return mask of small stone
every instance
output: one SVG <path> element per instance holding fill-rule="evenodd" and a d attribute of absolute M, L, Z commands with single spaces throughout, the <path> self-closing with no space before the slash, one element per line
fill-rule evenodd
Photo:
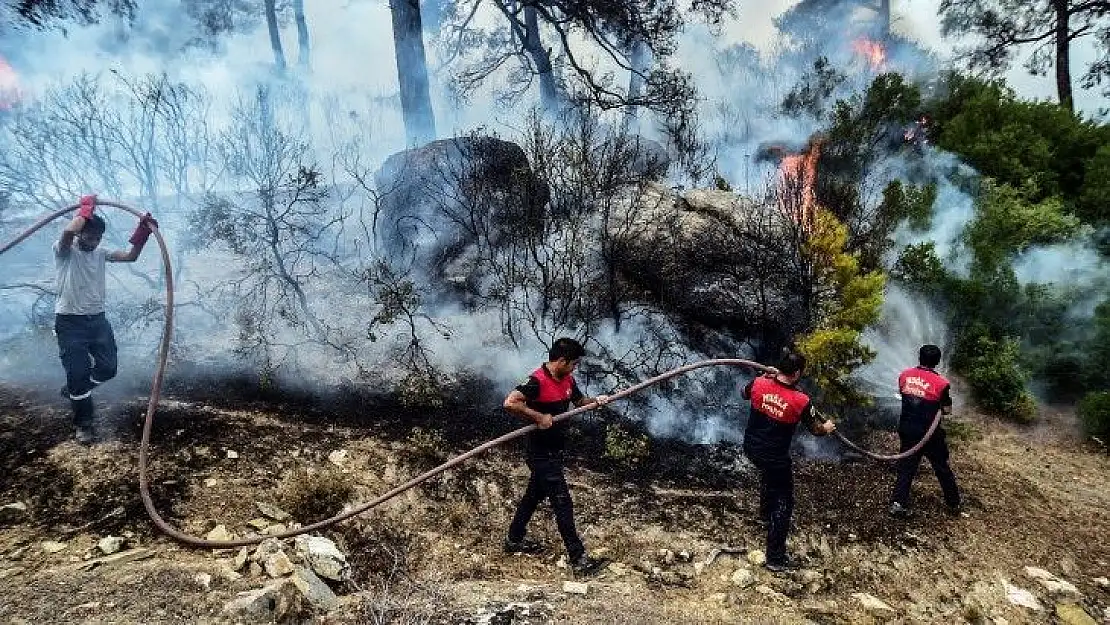
<path fill-rule="evenodd" d="M 797 574 L 797 579 L 802 584 L 810 584 L 816 582 L 820 582 L 823 578 L 821 573 L 812 569 L 802 569 Z"/>
<path fill-rule="evenodd" d="M 243 577 L 240 573 L 229 568 L 225 568 L 220 572 L 222 577 L 230 582 L 234 582 L 237 581 Z"/>
<path fill-rule="evenodd" d="M 341 449 L 329 453 L 328 457 L 328 461 L 337 466 L 343 466 L 347 460 L 348 454 L 347 450 Z"/>
<path fill-rule="evenodd" d="M 1098 625 L 1097 621 L 1093 618 L 1081 607 L 1074 603 L 1057 603 L 1055 607 L 1055 613 L 1057 617 L 1063 625 Z"/>
<path fill-rule="evenodd" d="M 1045 580 L 1050 580 L 1055 578 L 1055 576 L 1046 570 L 1037 567 L 1027 566 L 1025 568 L 1025 574 L 1032 579 Z"/>
<path fill-rule="evenodd" d="M 725 593 L 714 593 L 709 596 L 710 601 L 718 603 L 726 603 L 728 600 L 728 595 Z"/>
<path fill-rule="evenodd" d="M 283 544 L 279 539 L 273 538 L 267 538 L 260 543 L 255 549 L 251 557 L 253 561 L 261 563 L 268 557 L 283 550 Z"/>
<path fill-rule="evenodd" d="M 257 509 L 265 516 L 278 522 L 284 522 L 292 519 L 291 515 L 278 507 L 264 502 L 255 502 Z"/>
<path fill-rule="evenodd" d="M 249 552 L 246 547 L 242 547 L 232 562 L 232 571 L 240 571 L 245 565 L 249 557 Z"/>
<path fill-rule="evenodd" d="M 1047 590 L 1054 594 L 1064 594 L 1079 595 L 1081 594 L 1077 587 L 1065 580 L 1054 578 L 1056 579 L 1038 580 Z"/>
<path fill-rule="evenodd" d="M 123 541 L 122 537 L 108 536 L 98 540 L 98 548 L 104 555 L 111 555 L 120 551 L 123 545 Z"/>
<path fill-rule="evenodd" d="M 270 536 L 277 536 L 286 532 L 288 529 L 286 525 L 279 523 L 268 526 L 263 531 L 262 529 L 262 534 Z"/>
<path fill-rule="evenodd" d="M 754 566 L 761 566 L 767 561 L 764 553 L 762 550 L 754 549 L 747 553 L 747 559 L 750 564 Z"/>
<path fill-rule="evenodd" d="M 298 552 L 313 571 L 322 578 L 334 581 L 345 581 L 349 576 L 350 568 L 345 556 L 332 540 L 318 536 L 302 536 L 297 537 L 295 543 Z"/>
<path fill-rule="evenodd" d="M 206 540 L 210 541 L 223 542 L 233 540 L 233 536 L 227 529 L 225 525 L 219 524 L 206 534 Z"/>
<path fill-rule="evenodd" d="M 692 554 L 686 550 L 682 550 L 676 555 L 679 561 L 688 563 L 688 562 L 692 561 Z"/>
<path fill-rule="evenodd" d="M 613 562 L 607 566 L 607 571 L 611 574 L 618 577 L 626 575 L 630 572 L 629 568 L 623 564 L 619 562 Z"/>
<path fill-rule="evenodd" d="M 194 577 L 194 581 L 206 591 L 210 590 L 212 580 L 212 576 L 209 574 L 204 572 L 200 572 Z"/>
<path fill-rule="evenodd" d="M 96 610 L 101 607 L 101 603 L 97 601 L 93 601 L 75 606 L 75 609 L 80 610 Z"/>
<path fill-rule="evenodd" d="M 23 518 L 26 514 L 28 509 L 27 505 L 22 502 L 18 501 L 0 506 L 0 521 L 5 522 L 13 522 Z"/>
<path fill-rule="evenodd" d="M 563 592 L 570 594 L 585 595 L 587 594 L 589 588 L 588 583 L 568 581 L 563 582 Z"/>
<path fill-rule="evenodd" d="M 334 592 L 317 576 L 310 570 L 303 567 L 297 567 L 291 581 L 312 606 L 326 610 L 334 608 L 338 603 L 338 599 Z"/>
<path fill-rule="evenodd" d="M 206 478 L 203 483 L 206 488 L 213 488 L 220 484 L 220 480 L 216 478 Z"/>
<path fill-rule="evenodd" d="M 675 561 L 675 556 L 674 552 L 668 549 L 660 549 L 658 553 L 660 560 L 666 565 L 672 565 Z"/>
<path fill-rule="evenodd" d="M 1011 604 L 1023 607 L 1037 611 L 1044 609 L 1034 595 L 1027 590 L 1013 585 L 1003 579 L 1003 587 L 1007 597 Z"/>
<path fill-rule="evenodd" d="M 241 456 L 236 451 L 228 449 L 226 452 L 226 457 L 229 459 L 237 459 Z"/>
<path fill-rule="evenodd" d="M 246 524 L 256 530 L 261 531 L 265 529 L 271 525 L 271 520 L 264 518 L 261 517 L 250 520 Z"/>
<path fill-rule="evenodd" d="M 1110 578 L 1104 577 L 1097 577 L 1092 580 L 1097 586 L 1105 590 L 1110 590 Z"/>
<path fill-rule="evenodd" d="M 741 588 L 747 588 L 753 585 L 757 581 L 755 576 L 748 568 L 740 568 L 733 572 L 730 578 L 731 583 Z"/>
<path fill-rule="evenodd" d="M 45 541 L 41 543 L 42 550 L 47 553 L 54 554 L 66 549 L 67 545 L 66 543 L 55 541 Z"/>
<path fill-rule="evenodd" d="M 280 551 L 270 555 L 263 562 L 266 573 L 271 577 L 276 578 L 288 575 L 294 572 L 294 567 L 287 555 Z"/>
<path fill-rule="evenodd" d="M 253 577 L 258 577 L 262 576 L 265 572 L 261 565 L 257 562 L 251 562 L 249 569 L 249 574 Z"/>
<path fill-rule="evenodd" d="M 872 612 L 878 613 L 885 612 L 896 612 L 893 608 L 881 600 L 868 593 L 853 593 L 852 597 L 859 601 L 864 608 Z"/>

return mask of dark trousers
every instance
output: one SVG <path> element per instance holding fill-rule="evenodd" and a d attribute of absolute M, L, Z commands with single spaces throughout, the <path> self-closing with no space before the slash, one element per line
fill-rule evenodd
<path fill-rule="evenodd" d="M 961 499 L 955 476 L 949 465 L 949 451 L 944 430 L 938 428 L 931 439 L 924 445 L 921 451 L 897 462 L 897 478 L 892 500 L 908 508 L 910 502 L 911 484 L 917 473 L 922 457 L 928 459 L 939 481 L 946 504 L 952 507 L 959 506 Z M 921 440 L 922 434 L 900 432 L 901 451 L 907 451 Z"/>
<path fill-rule="evenodd" d="M 767 524 L 766 557 L 769 562 L 782 562 L 786 557 L 786 543 L 791 524 L 794 501 L 792 463 L 789 457 L 772 459 L 762 458 L 757 455 L 748 456 L 760 472 L 760 515 Z"/>
<path fill-rule="evenodd" d="M 558 529 L 570 558 L 575 560 L 585 553 L 585 548 L 578 534 L 575 526 L 572 501 L 564 473 L 562 458 L 543 458 L 531 457 L 526 460 L 531 472 L 527 488 L 519 503 L 509 529 L 508 537 L 510 541 L 519 542 L 525 537 L 527 526 L 540 502 L 546 498 L 550 501 Z"/>
<path fill-rule="evenodd" d="M 93 407 L 91 392 L 96 386 L 113 378 L 117 370 L 117 348 L 111 326 L 103 314 L 95 315 L 68 315 L 58 314 L 56 318 L 55 328 L 61 360 L 66 373 L 66 385 L 74 415 L 74 423 L 81 427 L 91 426 L 93 419 Z"/>

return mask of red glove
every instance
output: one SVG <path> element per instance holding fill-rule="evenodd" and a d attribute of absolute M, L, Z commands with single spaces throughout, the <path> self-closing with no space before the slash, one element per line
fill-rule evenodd
<path fill-rule="evenodd" d="M 97 196 L 95 194 L 82 196 L 79 201 L 79 208 L 76 216 L 78 216 L 88 220 L 92 218 L 95 208 L 97 200 Z"/>
<path fill-rule="evenodd" d="M 140 247 L 144 246 L 152 232 L 152 227 L 157 229 L 158 223 L 149 212 L 141 218 L 135 230 L 129 240 L 132 245 Z"/>

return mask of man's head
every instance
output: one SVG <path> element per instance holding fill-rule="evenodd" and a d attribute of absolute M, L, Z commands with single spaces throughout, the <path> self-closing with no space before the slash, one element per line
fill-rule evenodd
<path fill-rule="evenodd" d="M 82 229 L 77 236 L 77 242 L 80 249 L 87 252 L 95 249 L 100 243 L 106 228 L 104 220 L 98 215 L 94 214 L 91 218 L 87 220 Z"/>
<path fill-rule="evenodd" d="M 798 353 L 791 349 L 786 349 L 777 367 L 782 376 L 792 382 L 796 382 L 801 376 L 804 371 L 806 364 L 806 359 L 802 354 Z"/>
<path fill-rule="evenodd" d="M 572 373 L 585 353 L 583 346 L 575 339 L 563 337 L 556 340 L 549 351 L 548 368 L 553 376 L 561 378 Z"/>
<path fill-rule="evenodd" d="M 927 344 L 921 347 L 919 351 L 919 365 L 923 367 L 934 368 L 938 366 L 941 360 L 942 351 L 937 345 Z"/>

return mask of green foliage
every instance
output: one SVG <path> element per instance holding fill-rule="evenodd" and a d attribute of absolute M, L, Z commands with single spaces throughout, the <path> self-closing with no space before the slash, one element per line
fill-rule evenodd
<path fill-rule="evenodd" d="M 975 324 L 957 342 L 952 361 L 953 365 L 962 371 L 971 388 L 973 398 L 980 407 L 989 413 L 1021 423 L 1030 423 L 1036 418 L 1036 403 L 1026 387 L 1028 376 L 1020 364 L 1020 348 L 1017 338 L 992 339 L 985 327 Z"/>
<path fill-rule="evenodd" d="M 1076 207 L 1076 214 L 1086 222 L 1094 224 L 1105 224 L 1110 223 L 1110 138 L 1087 162 L 1083 186 Z"/>
<path fill-rule="evenodd" d="M 605 457 L 627 468 L 634 468 L 650 456 L 650 441 L 647 435 L 629 430 L 615 423 L 611 423 L 606 425 L 605 436 Z"/>
<path fill-rule="evenodd" d="M 1035 203 L 1028 199 L 1029 191 L 1020 191 L 1005 184 L 999 185 L 987 181 L 983 186 L 983 192 L 979 200 L 976 217 L 964 233 L 965 241 L 974 253 L 976 264 L 986 268 L 995 268 L 1014 255 L 1036 245 L 1046 245 L 1065 241 L 1079 232 L 1081 224 L 1078 218 L 1065 213 L 1063 203 L 1057 198 L 1049 198 Z"/>
<path fill-rule="evenodd" d="M 1104 201 L 1110 187 L 1110 148 L 1110 127 L 1075 117 L 1069 111 L 1052 103 L 1020 100 L 1002 81 L 985 81 L 952 73 L 946 76 L 939 89 L 945 94 L 929 103 L 933 125 L 932 137 L 938 147 L 956 153 L 983 175 L 1015 189 L 1021 189 L 1024 197 L 1035 204 L 1050 198 L 1058 197 L 1068 212 L 1072 212 L 1093 224 L 1106 223 L 1110 217 L 1110 205 Z"/>
<path fill-rule="evenodd" d="M 905 184 L 900 180 L 894 180 L 883 190 L 883 200 L 879 207 L 878 216 L 885 221 L 889 221 L 896 225 L 904 220 L 908 222 L 909 227 L 916 231 L 924 231 L 930 228 L 932 220 L 932 209 L 937 197 L 938 192 L 936 184 L 929 184 L 920 186 Z"/>
<path fill-rule="evenodd" d="M 845 251 L 848 236 L 846 226 L 827 210 L 817 207 L 806 250 L 814 269 L 819 290 L 824 295 L 813 330 L 796 341 L 797 349 L 806 356 L 808 373 L 822 390 L 825 400 L 835 403 L 849 402 L 865 402 L 864 397 L 853 388 L 849 379 L 851 371 L 875 358 L 875 353 L 860 342 L 862 330 L 879 319 L 886 276 L 881 271 L 862 273 L 857 257 Z"/>
<path fill-rule="evenodd" d="M 1091 392 L 1081 400 L 1078 406 L 1078 413 L 1084 433 L 1089 436 L 1110 436 L 1110 392 Z"/>
<path fill-rule="evenodd" d="M 931 295 L 939 295 L 944 293 L 944 287 L 951 279 L 944 267 L 943 263 L 936 253 L 934 241 L 926 241 L 921 243 L 908 245 L 900 254 L 891 271 L 891 277 L 924 293 Z"/>

